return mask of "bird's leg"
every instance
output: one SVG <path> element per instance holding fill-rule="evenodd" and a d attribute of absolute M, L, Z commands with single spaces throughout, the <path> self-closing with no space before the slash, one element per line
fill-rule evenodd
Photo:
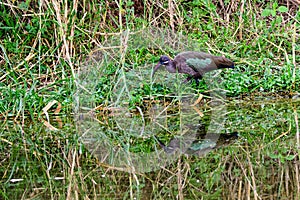
<path fill-rule="evenodd" d="M 200 85 L 199 84 L 199 78 L 194 78 L 194 79 L 196 82 L 196 86 Z"/>
<path fill-rule="evenodd" d="M 193 78 L 196 82 L 197 87 L 199 84 L 199 79 L 200 79 L 202 78 L 190 76 L 186 78 L 183 82 L 184 83 L 186 83 L 192 80 Z"/>
<path fill-rule="evenodd" d="M 199 80 L 202 79 L 202 76 L 198 74 L 199 75 L 197 75 L 193 77 L 196 82 L 196 86 L 199 86 Z"/>

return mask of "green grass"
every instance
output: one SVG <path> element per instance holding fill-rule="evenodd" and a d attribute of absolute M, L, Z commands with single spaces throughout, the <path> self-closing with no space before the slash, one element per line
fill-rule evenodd
<path fill-rule="evenodd" d="M 161 1 L 154 4 L 150 0 L 136 1 L 66 1 L 62 3 L 52 0 L 48 3 L 31 1 L 0 1 L 0 119 L 0 199 L 70 199 L 83 198 L 126 199 L 130 198 L 173 199 L 199 199 L 237 198 L 238 193 L 244 197 L 255 198 L 255 188 L 259 197 L 275 194 L 289 198 L 299 196 L 299 184 L 295 175 L 299 167 L 299 150 L 295 148 L 294 134 L 297 130 L 299 111 L 297 104 L 284 105 L 280 104 L 256 103 L 261 97 L 286 99 L 297 95 L 300 87 L 300 71 L 299 67 L 300 53 L 300 6 L 282 1 L 206 1 L 202 0 L 182 1 Z M 113 118 L 118 111 L 115 107 L 127 107 L 132 115 L 130 122 L 144 114 L 145 126 L 153 121 L 147 114 L 151 107 L 151 102 L 174 103 L 166 123 L 166 129 L 157 135 L 166 144 L 181 131 L 182 119 L 173 116 L 179 111 L 176 102 L 181 94 L 180 89 L 186 87 L 188 92 L 205 95 L 205 101 L 209 101 L 209 87 L 206 81 L 201 81 L 199 87 L 192 83 L 185 85 L 179 84 L 184 77 L 159 72 L 154 83 L 149 80 L 151 70 L 163 53 L 173 57 L 181 51 L 190 48 L 228 57 L 235 62 L 236 69 L 222 71 L 217 82 L 213 86 L 227 90 L 228 119 L 225 132 L 238 132 L 242 139 L 232 146 L 220 149 L 203 158 L 183 156 L 168 166 L 150 173 L 128 173 L 102 163 L 80 142 L 78 132 L 75 128 L 76 98 L 81 93 L 82 102 L 98 108 L 97 116 L 108 141 L 119 147 L 127 146 L 131 152 L 150 152 L 154 150 L 156 142 L 153 138 L 136 138 L 117 126 L 118 121 Z M 78 86 L 78 79 L 92 85 L 87 92 Z M 252 104 L 247 109 L 237 103 L 241 100 L 249 100 Z M 59 131 L 50 131 L 45 112 L 50 114 L 50 123 Z M 129 91 L 116 89 L 117 84 L 128 84 Z M 55 100 L 59 103 L 47 109 L 47 104 Z M 211 111 L 208 107 L 203 107 L 205 118 Z M 59 114 L 54 113 L 61 103 L 62 108 Z M 15 183 L 10 180 L 18 178 L 24 179 Z M 123 46 L 123 51 L 117 46 Z M 191 121 L 198 119 L 190 117 Z"/>
<path fill-rule="evenodd" d="M 132 1 L 126 2 L 113 2 L 108 5 L 104 2 L 96 2 L 69 4 L 64 15 L 65 5 L 55 6 L 54 1 L 50 4 L 40 5 L 33 2 L 14 2 L 14 4 L 1 3 L 1 49 L 3 57 L 1 73 L 2 104 L 0 110 L 2 116 L 7 116 L 6 112 L 16 115 L 20 110 L 16 109 L 25 91 L 33 91 L 23 100 L 27 103 L 22 103 L 23 110 L 38 113 L 45 104 L 53 98 L 52 94 L 67 107 L 65 111 L 70 111 L 74 87 L 73 80 L 75 73 L 90 52 L 99 46 L 107 44 L 105 41 L 110 38 L 118 39 L 118 33 L 125 30 L 138 31 L 145 27 L 156 27 L 173 29 L 184 34 L 201 49 L 218 55 L 224 54 L 236 62 L 236 71 L 224 73 L 225 89 L 229 91 L 228 95 L 237 97 L 246 93 L 254 93 L 258 91 L 270 92 L 285 91 L 296 91 L 299 86 L 300 74 L 297 64 L 299 58 L 299 25 L 300 17 L 299 10 L 293 5 L 288 11 L 283 3 L 266 4 L 260 1 L 246 2 L 244 6 L 238 5 L 231 6 L 229 2 L 223 1 L 224 5 L 214 2 L 198 1 L 194 0 L 190 2 L 178 2 L 168 5 L 167 1 L 160 4 L 150 5 L 148 1 L 138 2 Z M 117 59 L 116 68 L 123 65 L 128 69 L 137 68 L 146 63 L 156 63 L 161 54 L 167 52 L 172 56 L 176 54 L 171 46 L 167 45 L 149 49 L 147 46 L 141 46 L 137 49 L 127 49 L 124 61 Z M 107 72 L 108 76 L 114 75 L 115 68 L 112 72 Z M 109 81 L 104 80 L 105 84 L 109 85 Z M 104 95 L 110 93 L 106 89 Z M 10 94 L 12 89 L 16 94 Z M 173 13 L 172 18 L 168 13 Z M 118 6 L 122 6 L 121 11 Z M 38 14 L 40 9 L 42 14 Z"/>

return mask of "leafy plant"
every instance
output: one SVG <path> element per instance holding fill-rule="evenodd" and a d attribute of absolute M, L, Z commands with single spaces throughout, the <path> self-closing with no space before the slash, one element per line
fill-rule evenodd
<path fill-rule="evenodd" d="M 279 3 L 275 2 L 273 3 L 271 8 L 266 8 L 261 12 L 263 13 L 261 13 L 263 17 L 266 17 L 271 16 L 275 17 L 277 12 L 284 13 L 288 12 L 288 8 L 285 6 L 279 6 L 278 8 L 278 4 Z"/>

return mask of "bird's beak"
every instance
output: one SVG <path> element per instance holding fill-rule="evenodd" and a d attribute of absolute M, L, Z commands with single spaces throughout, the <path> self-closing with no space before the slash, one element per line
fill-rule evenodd
<path fill-rule="evenodd" d="M 154 73 L 160 68 L 162 64 L 160 62 L 154 67 L 153 71 L 152 76 L 154 76 Z"/>

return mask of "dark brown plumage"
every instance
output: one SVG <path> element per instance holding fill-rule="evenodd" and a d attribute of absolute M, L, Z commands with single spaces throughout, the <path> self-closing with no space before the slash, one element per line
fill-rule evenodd
<path fill-rule="evenodd" d="M 168 56 L 164 55 L 160 57 L 159 63 L 155 66 L 152 75 L 163 65 L 165 66 L 167 71 L 171 73 L 182 73 L 190 75 L 185 82 L 193 78 L 198 82 L 198 79 L 201 79 L 204 74 L 211 71 L 224 68 L 234 68 L 234 63 L 230 60 L 224 57 L 220 56 L 215 56 L 207 53 L 201 52 L 188 51 L 178 54 L 172 61 Z"/>

